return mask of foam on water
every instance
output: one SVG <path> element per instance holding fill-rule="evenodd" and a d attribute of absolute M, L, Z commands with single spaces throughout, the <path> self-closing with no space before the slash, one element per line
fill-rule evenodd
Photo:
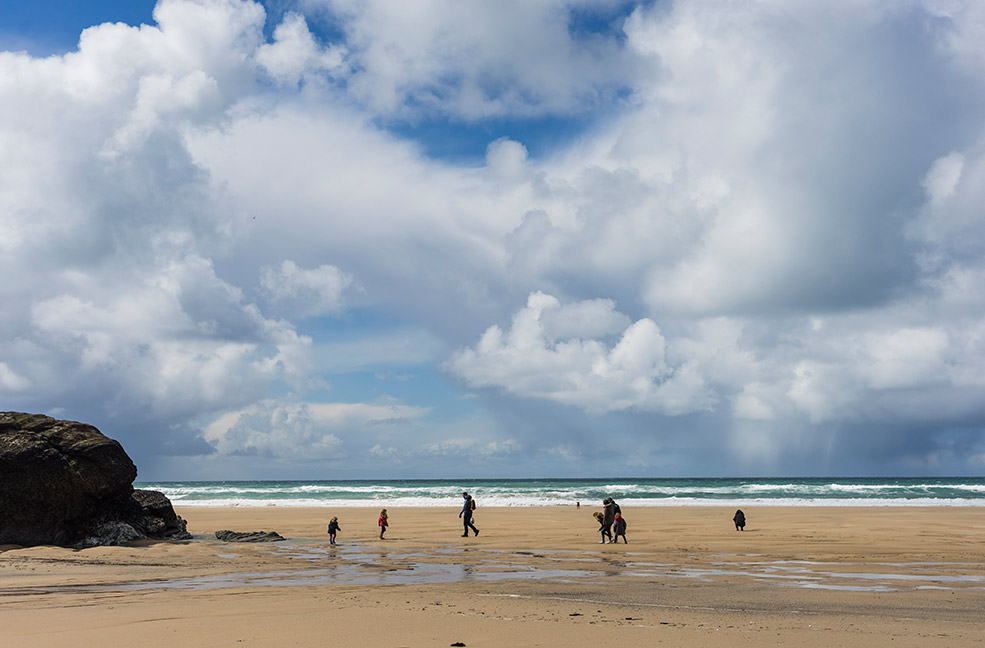
<path fill-rule="evenodd" d="M 754 479 L 553 479 L 452 481 L 446 480 L 181 482 L 143 482 L 136 487 L 162 491 L 178 506 L 232 506 L 337 507 L 356 506 L 452 507 L 460 505 L 462 490 L 470 490 L 481 507 L 537 506 L 596 505 L 605 497 L 614 497 L 624 506 L 933 506 L 985 506 L 985 478 L 884 478 L 830 479 L 808 478 Z"/>

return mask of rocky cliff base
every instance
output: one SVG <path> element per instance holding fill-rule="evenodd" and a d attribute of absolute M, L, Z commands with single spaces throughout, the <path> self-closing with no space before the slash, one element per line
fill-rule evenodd
<path fill-rule="evenodd" d="M 168 498 L 157 491 L 134 490 L 132 484 L 138 472 L 119 442 L 105 436 L 93 426 L 78 422 L 57 420 L 47 416 L 12 412 L 0 412 L 0 544 L 34 545 L 56 545 L 77 548 L 116 544 L 143 539 L 189 539 L 185 521 L 176 515 Z"/>

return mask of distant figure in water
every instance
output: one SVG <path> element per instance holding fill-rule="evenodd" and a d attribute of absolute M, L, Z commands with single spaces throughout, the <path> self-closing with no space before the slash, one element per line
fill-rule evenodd
<path fill-rule="evenodd" d="M 613 542 L 617 543 L 619 538 L 622 537 L 624 542 L 628 544 L 628 540 L 626 538 L 626 534 L 627 524 L 624 518 L 620 514 L 616 514 L 613 528 L 614 536 Z"/>
<path fill-rule="evenodd" d="M 333 517 L 328 525 L 327 532 L 329 536 L 330 540 L 330 544 L 336 544 L 336 533 L 342 529 L 339 525 L 337 517 Z"/>
<path fill-rule="evenodd" d="M 733 518 L 735 524 L 736 530 L 744 531 L 744 527 L 746 523 L 745 515 L 741 509 L 736 511 L 736 512 Z"/>
<path fill-rule="evenodd" d="M 380 533 L 379 538 L 384 540 L 384 534 L 387 529 L 388 525 L 388 520 L 387 511 L 385 508 L 381 510 L 379 517 L 378 524 L 380 528 Z"/>

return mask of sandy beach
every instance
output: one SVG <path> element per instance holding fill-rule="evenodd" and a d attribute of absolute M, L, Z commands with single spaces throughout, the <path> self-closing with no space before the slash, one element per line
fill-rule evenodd
<path fill-rule="evenodd" d="M 747 508 L 748 526 L 738 533 L 730 522 L 734 510 L 718 507 L 644 507 L 625 510 L 629 544 L 600 544 L 590 505 L 581 507 L 483 508 L 475 512 L 480 537 L 462 538 L 456 508 L 392 508 L 386 541 L 377 539 L 377 508 L 179 508 L 196 540 L 87 549 L 0 547 L 0 646 L 32 647 L 127 646 L 468 646 L 778 646 L 985 646 L 985 509 L 978 507 L 798 507 Z M 217 529 L 278 531 L 287 542 L 237 545 L 215 541 L 213 534 Z M 342 526 L 336 547 L 330 546 L 324 529 L 334 514 Z"/>

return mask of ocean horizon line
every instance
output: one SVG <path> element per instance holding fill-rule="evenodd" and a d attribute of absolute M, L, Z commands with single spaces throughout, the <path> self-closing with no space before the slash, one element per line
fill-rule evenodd
<path fill-rule="evenodd" d="M 390 506 L 451 506 L 461 501 L 461 492 L 468 489 L 483 506 L 534 506 L 591 505 L 611 496 L 630 506 L 699 506 L 704 505 L 817 506 L 985 506 L 985 477 L 860 477 L 698 478 L 628 478 L 594 477 L 589 478 L 417 479 L 283 480 L 219 480 L 136 482 L 136 486 L 161 491 L 178 506 L 371 506 L 384 503 Z"/>
<path fill-rule="evenodd" d="M 857 479 L 876 480 L 903 479 L 907 480 L 920 479 L 985 479 L 985 475 L 960 474 L 938 475 L 929 474 L 917 475 L 867 475 L 849 474 L 840 475 L 713 476 L 612 476 L 590 477 L 539 476 L 525 477 L 499 477 L 495 476 L 465 477 L 438 477 L 434 478 L 420 477 L 386 477 L 374 478 L 370 477 L 348 478 L 260 478 L 256 479 L 244 478 L 207 479 L 138 479 L 133 483 L 182 483 L 205 482 L 240 482 L 244 481 L 261 482 L 391 482 L 412 481 L 435 482 L 496 481 L 579 481 L 628 480 L 776 480 L 784 479 L 801 480 L 853 480 Z"/>

